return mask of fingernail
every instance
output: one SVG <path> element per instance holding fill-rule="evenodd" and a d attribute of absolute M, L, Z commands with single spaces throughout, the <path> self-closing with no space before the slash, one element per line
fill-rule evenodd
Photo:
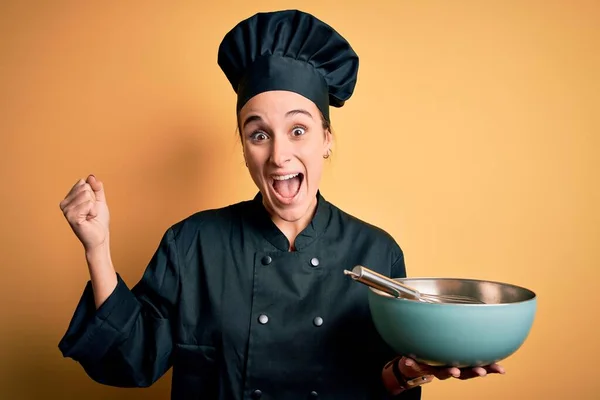
<path fill-rule="evenodd" d="M 414 365 L 414 364 L 413 360 L 407 359 L 406 361 L 405 359 L 405 364 L 406 366 L 410 366 Z"/>

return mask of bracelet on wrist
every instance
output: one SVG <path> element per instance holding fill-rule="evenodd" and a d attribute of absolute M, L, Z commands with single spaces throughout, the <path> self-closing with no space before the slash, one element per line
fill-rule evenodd
<path fill-rule="evenodd" d="M 431 382 L 435 376 L 432 375 L 426 375 L 410 378 L 406 378 L 401 372 L 399 366 L 400 361 L 405 357 L 399 356 L 386 364 L 383 371 L 384 383 L 389 391 L 393 394 L 396 395 L 402 392 L 427 383 Z"/>

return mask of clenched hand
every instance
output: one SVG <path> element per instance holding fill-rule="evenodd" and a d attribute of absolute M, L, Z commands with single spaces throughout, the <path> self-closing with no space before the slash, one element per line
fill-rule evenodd
<path fill-rule="evenodd" d="M 92 175 L 89 175 L 86 180 L 80 179 L 71 189 L 64 199 L 60 203 L 60 208 L 75 234 L 83 245 L 86 252 L 90 252 L 94 250 L 108 242 L 109 230 L 109 212 L 104 191 L 103 184 Z"/>

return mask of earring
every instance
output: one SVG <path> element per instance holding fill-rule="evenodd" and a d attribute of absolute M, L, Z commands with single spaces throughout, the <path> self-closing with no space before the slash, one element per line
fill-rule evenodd
<path fill-rule="evenodd" d="M 329 149 L 328 148 L 327 153 L 328 154 L 324 155 L 323 156 L 324 159 L 328 159 L 330 156 L 330 154 L 331 150 Z"/>

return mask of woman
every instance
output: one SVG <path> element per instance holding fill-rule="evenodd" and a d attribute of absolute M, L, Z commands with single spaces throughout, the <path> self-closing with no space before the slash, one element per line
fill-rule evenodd
<path fill-rule="evenodd" d="M 109 247 L 109 214 L 103 184 L 92 175 L 76 184 L 59 206 L 84 247 L 91 276 L 66 333 L 59 346 L 64 355 L 78 361 L 92 379 L 103 384 L 126 387 L 148 387 L 173 366 L 172 399 L 290 399 L 318 397 L 334 399 L 421 398 L 419 382 L 412 387 L 406 381 L 432 374 L 443 380 L 451 376 L 466 378 L 503 370 L 498 365 L 466 371 L 451 369 L 432 369 L 396 355 L 376 334 L 368 309 L 365 287 L 344 276 L 343 270 L 361 264 L 388 276 L 406 277 L 402 250 L 389 234 L 346 213 L 324 199 L 318 188 L 325 159 L 329 158 L 332 140 L 328 107 L 341 107 L 354 91 L 359 59 L 346 41 L 329 26 L 310 15 L 296 10 L 257 14 L 234 27 L 220 44 L 218 62 L 237 94 L 237 118 L 246 166 L 259 191 L 255 198 L 218 209 L 201 211 L 171 226 L 164 235 L 141 280 L 130 290 L 113 267 Z"/>

